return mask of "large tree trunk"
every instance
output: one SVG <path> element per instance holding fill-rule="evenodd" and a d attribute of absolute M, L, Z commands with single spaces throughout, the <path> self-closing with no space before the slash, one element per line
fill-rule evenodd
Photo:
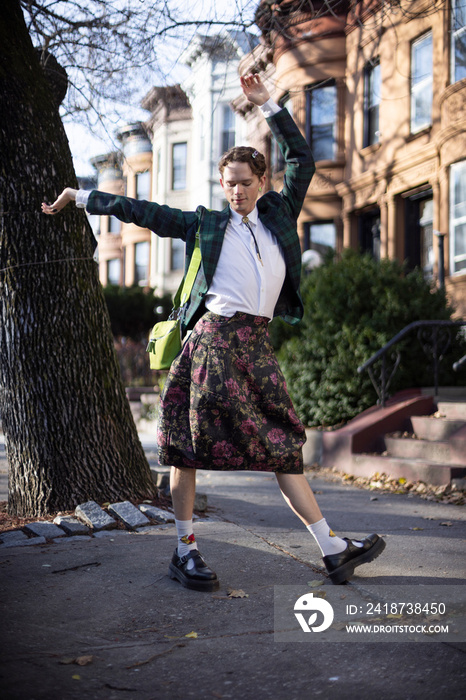
<path fill-rule="evenodd" d="M 54 218 L 40 213 L 41 200 L 52 201 L 64 186 L 76 183 L 70 151 L 55 99 L 31 43 L 18 0 L 3 0 L 0 22 L 0 408 L 9 465 L 9 511 L 14 514 L 28 516 L 69 509 L 91 498 L 99 502 L 148 496 L 153 490 L 150 470 L 133 421 L 116 360 L 108 316 L 93 255 L 93 237 L 84 213 L 72 205 Z"/>

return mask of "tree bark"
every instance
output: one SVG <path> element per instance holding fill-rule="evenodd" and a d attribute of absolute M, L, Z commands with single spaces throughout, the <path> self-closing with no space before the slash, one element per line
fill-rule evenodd
<path fill-rule="evenodd" d="M 108 315 L 93 255 L 93 236 L 84 213 L 72 205 L 55 217 L 47 217 L 40 212 L 41 200 L 52 201 L 64 186 L 77 186 L 70 151 L 56 103 L 29 37 L 18 0 L 3 0 L 0 24 L 0 408 L 9 465 L 9 512 L 23 517 L 70 509 L 91 498 L 98 502 L 145 497 L 154 493 L 150 470 L 141 445 L 121 380 Z"/>

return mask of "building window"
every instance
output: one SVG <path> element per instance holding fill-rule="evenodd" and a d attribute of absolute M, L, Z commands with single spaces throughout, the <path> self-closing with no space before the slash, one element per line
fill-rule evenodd
<path fill-rule="evenodd" d="M 171 241 L 171 271 L 181 270 L 184 268 L 185 246 L 184 242 L 180 239 L 173 238 Z"/>
<path fill-rule="evenodd" d="M 379 123 L 379 110 L 381 98 L 381 74 L 380 63 L 377 61 L 367 65 L 364 70 L 364 130 L 363 147 L 367 147 L 379 142 L 380 138 Z"/>
<path fill-rule="evenodd" d="M 273 139 L 271 139 L 271 160 L 272 172 L 278 172 L 284 170 L 285 166 L 285 161 L 277 142 Z M 287 93 L 279 102 L 279 106 L 282 108 L 286 108 L 292 117 L 293 115 L 293 104 L 290 95 Z"/>
<path fill-rule="evenodd" d="M 151 199 L 150 195 L 151 177 L 149 170 L 145 172 L 136 174 L 136 199 L 141 200 L 149 200 Z"/>
<path fill-rule="evenodd" d="M 134 283 L 137 284 L 146 283 L 148 279 L 148 273 L 150 249 L 150 242 L 141 242 L 135 244 L 135 266 Z"/>
<path fill-rule="evenodd" d="M 224 105 L 222 112 L 222 121 L 221 144 L 221 155 L 235 146 L 235 115 L 231 108 L 227 105 Z"/>
<path fill-rule="evenodd" d="M 380 260 L 380 211 L 378 208 L 367 212 L 365 212 L 360 215 L 358 219 L 358 229 L 359 248 L 362 253 L 370 253 L 376 260 Z"/>
<path fill-rule="evenodd" d="M 307 138 L 316 161 L 325 160 L 335 160 L 336 142 L 337 102 L 337 89 L 335 84 L 326 83 L 307 90 L 306 126 Z"/>
<path fill-rule="evenodd" d="M 433 275 L 434 254 L 433 249 L 433 216 L 434 206 L 431 190 L 408 197 L 405 204 L 405 259 L 408 269 L 412 270 L 417 267 L 422 269 L 425 279 L 431 279 Z"/>
<path fill-rule="evenodd" d="M 121 227 L 121 223 L 117 218 L 113 216 L 109 216 L 108 219 L 108 233 L 115 234 L 119 234 L 120 232 Z"/>
<path fill-rule="evenodd" d="M 411 50 L 411 132 L 413 133 L 430 126 L 432 114 L 432 31 L 413 42 Z"/>
<path fill-rule="evenodd" d="M 321 222 L 305 223 L 304 236 L 304 249 L 316 251 L 323 259 L 326 253 L 336 248 L 336 228 L 333 222 Z"/>
<path fill-rule="evenodd" d="M 450 173 L 450 264 L 451 274 L 462 272 L 466 272 L 466 161 L 462 161 L 451 166 Z"/>
<path fill-rule="evenodd" d="M 452 30 L 451 34 L 452 38 L 451 51 L 451 82 L 454 83 L 466 77 L 466 6 L 463 0 L 452 0 Z"/>
<path fill-rule="evenodd" d="M 107 261 L 107 283 L 113 285 L 120 285 L 121 269 L 121 263 L 120 259 L 116 258 L 117 259 L 111 259 Z"/>
<path fill-rule="evenodd" d="M 187 143 L 177 143 L 172 145 L 172 190 L 182 190 L 186 189 L 187 156 Z"/>

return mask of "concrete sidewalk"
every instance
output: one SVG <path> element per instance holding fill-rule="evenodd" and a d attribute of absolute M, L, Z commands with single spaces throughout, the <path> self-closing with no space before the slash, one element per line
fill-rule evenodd
<path fill-rule="evenodd" d="M 165 525 L 136 532 L 110 531 L 104 538 L 76 543 L 66 542 L 0 551 L 1 627 L 2 633 L 0 692 L 3 700 L 126 700 L 174 700 L 216 698 L 255 700 L 306 700 L 314 697 L 370 700 L 426 698 L 456 699 L 464 696 L 466 645 L 438 642 L 302 643 L 304 633 L 296 632 L 296 640 L 286 643 L 274 641 L 274 586 L 300 585 L 307 591 L 311 581 L 324 582 L 318 591 L 334 589 L 324 574 L 317 545 L 284 503 L 273 476 L 267 474 L 198 472 L 198 491 L 208 494 L 210 515 L 217 519 L 194 525 L 200 550 L 219 576 L 222 588 L 213 594 L 188 591 L 166 575 L 175 544 L 175 526 Z M 385 536 L 387 548 L 378 560 L 359 568 L 351 583 L 337 589 L 363 596 L 367 584 L 391 585 L 405 583 L 416 585 L 464 584 L 466 528 L 464 509 L 394 494 L 383 495 L 370 492 L 309 476 L 325 516 L 336 533 L 359 537 L 375 531 Z M 230 590 L 241 591 L 248 597 L 229 597 Z M 148 454 L 153 446 L 146 440 Z"/>

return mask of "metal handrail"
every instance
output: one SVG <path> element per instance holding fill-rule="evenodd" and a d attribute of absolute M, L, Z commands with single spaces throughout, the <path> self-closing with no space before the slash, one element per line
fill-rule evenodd
<path fill-rule="evenodd" d="M 454 371 L 458 371 L 462 365 L 466 363 L 466 355 L 465 355 L 457 361 L 452 365 L 452 367 Z"/>
<path fill-rule="evenodd" d="M 414 321 L 400 331 L 368 360 L 362 365 L 357 368 L 358 375 L 367 370 L 373 385 L 379 397 L 379 401 L 384 408 L 385 402 L 388 395 L 387 390 L 399 364 L 401 358 L 399 350 L 397 351 L 389 377 L 388 375 L 386 356 L 388 351 L 408 334 L 415 329 L 432 328 L 432 354 L 434 362 L 434 377 L 435 393 L 438 394 L 438 366 L 451 342 L 451 335 L 450 331 L 451 327 L 455 327 L 466 326 L 466 320 L 458 321 L 437 320 Z M 447 329 L 447 341 L 439 354 L 438 347 L 439 340 L 438 333 L 439 328 Z M 374 363 L 381 358 L 382 364 L 380 378 L 380 386 L 377 385 L 374 375 L 373 368 Z M 454 364 L 454 369 L 465 361 L 466 356 Z M 418 338 L 422 345 L 422 339 L 418 331 Z M 424 344 L 424 349 L 426 352 L 426 347 Z"/>

